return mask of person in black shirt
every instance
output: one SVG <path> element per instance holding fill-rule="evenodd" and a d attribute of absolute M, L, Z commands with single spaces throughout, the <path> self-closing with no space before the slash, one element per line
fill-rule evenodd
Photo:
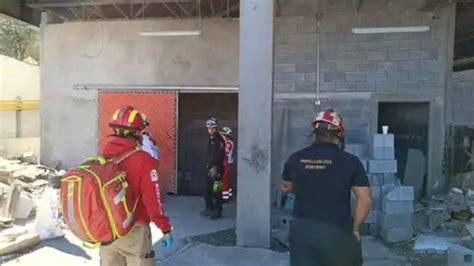
<path fill-rule="evenodd" d="M 213 221 L 222 217 L 222 206 L 223 202 L 222 195 L 222 188 L 223 184 L 222 180 L 224 169 L 225 147 L 224 141 L 218 131 L 218 120 L 215 118 L 211 118 L 207 121 L 206 125 L 209 135 L 209 140 L 207 150 L 208 158 L 206 168 L 206 186 L 205 201 L 206 207 L 204 211 L 201 211 L 201 215 L 208 217 Z"/>
<path fill-rule="evenodd" d="M 362 255 L 360 241 L 360 228 L 370 212 L 372 202 L 370 186 L 364 169 L 359 159 L 343 150 L 344 142 L 344 125 L 342 117 L 331 108 L 318 114 L 313 123 L 316 140 L 314 144 L 291 155 L 284 167 L 282 187 L 284 192 L 293 192 L 295 196 L 293 219 L 290 226 L 290 254 L 292 266 L 316 266 L 320 265 L 355 266 L 362 265 Z M 350 194 L 352 189 L 357 200 L 354 216 L 351 220 Z"/>

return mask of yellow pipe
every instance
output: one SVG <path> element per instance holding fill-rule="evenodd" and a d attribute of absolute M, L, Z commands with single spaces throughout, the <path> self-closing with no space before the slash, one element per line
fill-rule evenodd
<path fill-rule="evenodd" d="M 39 101 L 32 100 L 18 101 L 12 100 L 14 101 L 0 101 L 0 110 L 35 110 L 39 109 L 40 105 Z"/>

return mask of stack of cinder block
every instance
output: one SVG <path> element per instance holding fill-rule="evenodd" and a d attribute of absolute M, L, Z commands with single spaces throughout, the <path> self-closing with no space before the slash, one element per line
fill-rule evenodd
<path fill-rule="evenodd" d="M 388 191 L 383 199 L 382 206 L 382 211 L 379 219 L 382 232 L 382 237 L 384 241 L 390 243 L 410 240 L 413 236 L 412 218 L 414 211 L 414 188 L 409 186 L 400 186 L 386 185 L 381 189 Z"/>

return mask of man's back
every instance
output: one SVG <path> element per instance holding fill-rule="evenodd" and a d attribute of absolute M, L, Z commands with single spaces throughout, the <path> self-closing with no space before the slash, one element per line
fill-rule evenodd
<path fill-rule="evenodd" d="M 293 191 L 295 194 L 295 205 L 293 215 L 297 218 L 307 219 L 339 226 L 343 227 L 348 230 L 351 230 L 350 193 L 353 186 L 367 186 L 368 182 L 364 169 L 360 161 L 354 156 L 344 151 L 335 145 L 326 143 L 327 144 L 314 144 L 292 155 L 286 164 L 283 174 L 283 180 L 293 182 Z"/>

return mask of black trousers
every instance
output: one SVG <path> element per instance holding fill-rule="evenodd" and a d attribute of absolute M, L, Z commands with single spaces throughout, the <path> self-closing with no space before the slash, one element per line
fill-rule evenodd
<path fill-rule="evenodd" d="M 206 192 L 204 197 L 205 199 L 206 209 L 216 211 L 222 211 L 223 200 L 222 197 L 222 192 L 220 191 L 214 192 L 213 187 L 215 178 L 208 176 L 207 175 Z"/>
<path fill-rule="evenodd" d="M 290 229 L 290 254 L 291 266 L 362 266 L 362 254 L 361 245 L 352 234 L 351 230 L 346 231 L 337 226 L 300 219 L 291 220 Z"/>

